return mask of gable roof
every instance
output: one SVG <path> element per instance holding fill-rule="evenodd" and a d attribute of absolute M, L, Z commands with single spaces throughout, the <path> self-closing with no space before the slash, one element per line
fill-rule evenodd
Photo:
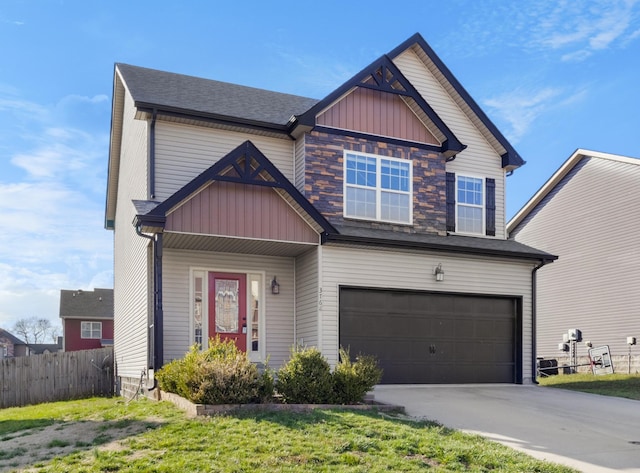
<path fill-rule="evenodd" d="M 300 207 L 310 218 L 321 232 L 335 232 L 334 228 L 323 215 L 319 212 L 262 152 L 250 141 L 245 141 L 164 201 L 156 205 L 149 201 L 133 201 L 138 213 L 134 222 L 135 226 L 154 228 L 164 227 L 165 219 L 168 212 L 211 181 L 222 181 L 264 186 L 280 190 L 292 199 L 292 203 Z"/>
<path fill-rule="evenodd" d="M 70 318 L 97 319 L 113 319 L 114 309 L 114 304 L 113 289 L 105 289 L 97 288 L 93 291 L 75 290 L 60 290 L 60 308 L 59 315 L 61 319 Z"/>
<path fill-rule="evenodd" d="M 387 55 L 393 59 L 409 49 L 415 50 L 444 88 L 452 97 L 459 107 L 469 118 L 501 156 L 502 160 L 502 167 L 509 171 L 513 170 L 525 164 L 523 159 L 478 105 L 420 34 L 416 33 L 389 53 Z"/>
<path fill-rule="evenodd" d="M 14 345 L 26 345 L 26 343 L 15 336 L 11 333 L 4 329 L 0 328 L 0 339 L 5 339 L 9 341 Z"/>
<path fill-rule="evenodd" d="M 143 110 L 180 114 L 273 128 L 285 131 L 292 115 L 301 114 L 317 103 L 315 99 L 212 80 L 118 63 L 114 66 L 123 79 L 138 109 Z"/>
<path fill-rule="evenodd" d="M 640 159 L 600 152 L 581 149 L 577 149 L 560 167 L 530 199 L 510 220 L 507 224 L 507 232 L 511 233 L 562 180 L 582 159 L 589 158 L 594 158 L 611 160 L 632 165 L 640 165 Z"/>
<path fill-rule="evenodd" d="M 524 161 L 461 85 L 420 34 L 416 33 L 400 45 L 365 68 L 344 84 L 321 100 L 276 92 L 120 63 L 115 64 L 105 220 L 105 228 L 113 229 L 116 205 L 125 89 L 131 94 L 139 118 L 165 116 L 180 120 L 201 120 L 232 129 L 250 128 L 271 136 L 294 136 L 298 130 L 313 126 L 316 113 L 337 100 L 353 87 L 366 87 L 402 95 L 408 101 L 424 113 L 422 117 L 428 126 L 437 129 L 443 143 L 435 149 L 450 157 L 466 148 L 393 63 L 393 59 L 409 49 L 416 51 L 429 70 L 502 158 L 502 168 L 511 171 L 523 165 Z M 377 70 L 382 69 L 381 80 L 377 79 Z M 388 80 L 387 72 L 393 80 Z M 434 145 L 424 145 L 430 149 Z"/>
<path fill-rule="evenodd" d="M 353 89 L 357 87 L 370 89 L 403 96 L 414 101 L 419 108 L 425 113 L 427 121 L 444 136 L 442 147 L 429 146 L 448 156 L 454 155 L 466 148 L 453 133 L 401 72 L 389 57 L 385 55 L 370 64 L 304 113 L 296 117 L 297 123 L 293 123 L 294 127 L 300 125 L 311 128 L 315 126 L 317 115 Z"/>

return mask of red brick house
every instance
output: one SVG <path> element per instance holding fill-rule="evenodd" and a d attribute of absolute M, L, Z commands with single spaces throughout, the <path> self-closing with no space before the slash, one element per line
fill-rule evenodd
<path fill-rule="evenodd" d="M 61 290 L 60 299 L 60 316 L 63 328 L 63 351 L 73 351 L 99 348 L 113 344 L 113 289 L 101 289 L 97 288 L 93 291 L 75 290 Z"/>

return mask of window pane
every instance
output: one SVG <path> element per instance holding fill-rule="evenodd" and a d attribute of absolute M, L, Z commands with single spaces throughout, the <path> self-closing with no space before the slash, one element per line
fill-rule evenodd
<path fill-rule="evenodd" d="M 460 205 L 458 208 L 458 231 L 468 233 L 482 233 L 482 208 Z"/>
<path fill-rule="evenodd" d="M 256 278 L 252 277 L 251 284 L 251 315 L 250 313 L 251 321 L 251 351 L 255 352 L 259 351 L 259 310 L 260 288 L 260 281 Z"/>
<path fill-rule="evenodd" d="M 376 158 L 347 154 L 347 174 L 346 178 L 348 184 L 354 184 L 363 186 L 374 187 L 376 186 Z"/>
<path fill-rule="evenodd" d="M 347 207 L 346 212 L 348 216 L 376 219 L 376 192 L 373 190 L 363 189 L 359 188 L 347 187 L 347 194 L 346 201 Z"/>
<path fill-rule="evenodd" d="M 194 291 L 193 312 L 194 342 L 202 346 L 203 322 L 203 281 L 204 275 L 200 272 L 194 273 Z"/>
<path fill-rule="evenodd" d="M 215 279 L 215 318 L 216 332 L 223 333 L 237 333 L 239 320 L 239 281 L 235 280 Z"/>
<path fill-rule="evenodd" d="M 381 188 L 386 189 L 397 190 L 407 192 L 409 191 L 409 176 L 410 164 L 407 162 L 400 162 L 382 159 L 381 162 Z"/>
<path fill-rule="evenodd" d="M 458 192 L 457 199 L 460 204 L 483 205 L 483 181 L 482 179 L 460 176 L 458 179 Z"/>
<path fill-rule="evenodd" d="M 409 195 L 387 192 L 381 192 L 381 219 L 402 222 L 410 222 L 410 216 Z"/>

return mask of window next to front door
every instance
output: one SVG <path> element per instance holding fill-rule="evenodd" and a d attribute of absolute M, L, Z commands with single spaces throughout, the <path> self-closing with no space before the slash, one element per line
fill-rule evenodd
<path fill-rule="evenodd" d="M 192 270 L 191 287 L 191 330 L 190 343 L 197 343 L 203 348 L 207 348 L 209 339 L 218 336 L 222 339 L 232 339 L 239 349 L 248 353 L 252 361 L 261 361 L 263 345 L 263 330 L 261 329 L 263 321 L 263 275 L 251 273 L 238 273 L 201 270 Z"/>

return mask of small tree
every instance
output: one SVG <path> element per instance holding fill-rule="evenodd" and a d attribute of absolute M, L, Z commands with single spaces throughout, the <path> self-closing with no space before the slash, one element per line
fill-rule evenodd
<path fill-rule="evenodd" d="M 56 343 L 59 330 L 58 327 L 54 327 L 48 319 L 44 318 L 31 317 L 18 320 L 15 324 L 13 329 L 13 333 L 20 337 L 28 344 L 44 343 L 48 340 L 51 340 Z"/>

